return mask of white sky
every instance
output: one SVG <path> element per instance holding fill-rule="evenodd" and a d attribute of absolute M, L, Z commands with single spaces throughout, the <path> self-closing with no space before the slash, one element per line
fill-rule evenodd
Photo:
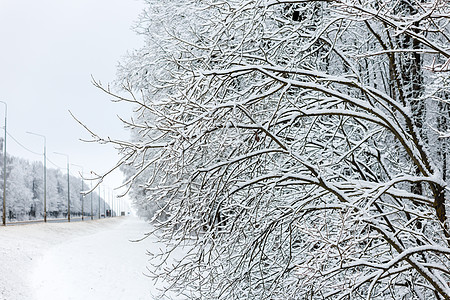
<path fill-rule="evenodd" d="M 71 163 L 83 166 L 86 173 L 91 170 L 102 172 L 113 166 L 119 158 L 116 150 L 109 146 L 81 142 L 79 138 L 89 138 L 87 132 L 69 115 L 69 109 L 82 121 L 100 135 L 126 139 L 128 135 L 117 118 L 117 114 L 127 118 L 133 109 L 129 105 L 112 103 L 109 97 L 91 85 L 91 74 L 103 83 L 115 80 L 117 64 L 127 52 L 143 46 L 142 38 L 132 32 L 131 27 L 144 7 L 141 0 L 0 0 L 0 100 L 8 104 L 8 114 L 7 131 L 26 147 L 35 152 L 43 153 L 43 139 L 26 133 L 28 131 L 46 135 L 48 159 L 61 167 L 66 167 L 66 158 L 53 152 L 61 152 L 69 155 Z M 21 157 L 31 160 L 42 161 L 42 156 L 30 153 L 21 147 L 8 136 L 7 141 L 7 152 L 12 155 Z M 106 179 L 106 184 L 111 187 L 119 186 L 123 178 L 119 171 Z M 3 136 L 4 116 L 4 105 L 0 103 L 0 135 Z M 71 174 L 78 174 L 80 168 L 71 165 Z"/>

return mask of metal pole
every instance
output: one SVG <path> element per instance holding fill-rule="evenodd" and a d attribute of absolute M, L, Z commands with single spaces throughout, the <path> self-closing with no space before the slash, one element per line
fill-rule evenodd
<path fill-rule="evenodd" d="M 46 201 L 46 137 L 43 135 L 31 132 L 26 132 L 29 134 L 30 134 L 42 137 L 44 140 L 44 164 L 43 162 L 44 170 L 44 222 L 47 222 L 47 218 Z"/>
<path fill-rule="evenodd" d="M 6 130 L 7 124 L 7 103 L 3 101 L 0 101 L 2 103 L 5 105 L 5 114 L 4 133 L 4 164 L 3 177 L 4 181 L 3 186 L 3 217 L 2 215 L 3 226 L 7 225 L 6 224 L 6 163 L 7 159 L 6 152 L 6 142 L 7 128 Z"/>
<path fill-rule="evenodd" d="M 69 156 L 67 154 L 56 152 L 53 153 L 66 156 L 67 160 L 67 174 L 68 192 L 68 222 L 70 222 L 70 182 L 69 175 L 70 177 L 69 168 Z"/>

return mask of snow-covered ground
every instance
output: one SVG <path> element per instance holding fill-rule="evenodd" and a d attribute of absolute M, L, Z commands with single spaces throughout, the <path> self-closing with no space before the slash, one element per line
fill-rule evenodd
<path fill-rule="evenodd" d="M 130 242 L 142 237 L 147 232 L 151 230 L 150 225 L 134 217 L 123 217 L 96 221 L 89 221 L 73 223 L 55 223 L 0 227 L 0 299 L 10 300 L 33 299 L 150 299 L 152 294 L 156 294 L 156 287 L 150 278 L 146 277 L 148 262 L 146 251 L 159 247 L 151 237 L 141 242 Z"/>

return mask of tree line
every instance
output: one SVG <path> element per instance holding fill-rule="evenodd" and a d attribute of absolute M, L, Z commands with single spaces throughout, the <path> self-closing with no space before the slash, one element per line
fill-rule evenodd
<path fill-rule="evenodd" d="M 6 169 L 6 217 L 8 221 L 17 221 L 43 219 L 44 215 L 44 171 L 42 162 L 30 161 L 17 157 L 12 156 L 7 154 Z M 67 217 L 68 194 L 67 191 L 68 186 L 67 177 L 61 170 L 53 168 L 47 168 L 46 183 L 46 190 L 47 218 L 56 218 Z M 78 177 L 69 175 L 70 189 L 70 206 L 71 216 L 81 216 L 82 212 L 82 185 L 85 192 L 89 189 L 90 183 L 84 182 Z M 97 217 L 99 210 L 99 196 L 96 192 L 92 192 L 93 206 L 93 214 Z M 91 214 L 90 204 L 91 194 L 84 196 L 84 215 L 87 216 Z M 3 159 L 0 160 L 0 177 L 1 187 L 0 200 L 3 204 L 3 185 L 4 175 Z M 104 214 L 104 208 L 110 209 L 109 204 L 105 203 L 104 199 L 100 197 L 100 212 Z M 0 212 L 3 213 L 3 206 L 0 206 Z"/>

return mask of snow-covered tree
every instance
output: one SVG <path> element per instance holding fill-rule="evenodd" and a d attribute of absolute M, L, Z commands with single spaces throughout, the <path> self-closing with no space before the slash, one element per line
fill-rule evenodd
<path fill-rule="evenodd" d="M 173 57 L 182 57 L 184 44 L 178 38 L 189 40 L 195 37 L 194 33 L 203 14 L 198 12 L 196 8 L 190 5 L 190 0 L 164 2 L 152 0 L 147 0 L 147 9 L 140 15 L 140 21 L 136 27 L 136 31 L 144 37 L 146 46 L 141 49 L 135 51 L 120 65 L 118 70 L 121 86 L 128 90 L 138 90 L 145 94 L 157 95 L 162 98 L 170 92 L 169 88 L 161 89 L 171 77 L 173 70 L 177 68 L 177 64 Z M 163 208 L 165 203 L 165 199 L 157 199 L 149 200 L 147 190 L 150 186 L 157 186 L 162 179 L 152 176 L 155 168 L 159 168 L 162 166 L 150 165 L 137 176 L 135 170 L 141 168 L 143 162 L 151 161 L 156 152 L 150 149 L 133 158 L 133 162 L 128 161 L 126 166 L 122 166 L 121 171 L 134 183 L 130 188 L 130 196 L 134 203 L 138 214 L 144 218 L 151 219 L 155 213 Z M 140 143 L 148 139 L 158 139 L 158 134 L 146 127 L 136 128 L 133 123 L 126 126 L 131 130 L 132 140 Z M 135 117 L 141 120 L 155 120 L 155 115 L 138 105 L 135 112 Z M 129 150 L 123 149 L 125 153 Z M 147 101 L 144 96 L 143 101 Z"/>
<path fill-rule="evenodd" d="M 154 275 L 172 282 L 170 288 L 196 299 L 450 299 L 450 236 L 448 220 L 448 163 L 447 154 L 450 57 L 450 7 L 447 1 L 435 0 L 413 1 L 369 0 L 365 1 L 201 0 L 180 3 L 168 2 L 164 5 L 177 12 L 187 10 L 191 18 L 171 28 L 170 19 L 153 19 L 152 8 L 143 14 L 139 28 L 155 42 L 131 57 L 121 70 L 123 87 L 130 93 L 129 99 L 117 96 L 117 101 L 135 102 L 137 114 L 125 124 L 136 134 L 132 142 L 113 141 L 96 137 L 100 142 L 116 142 L 124 156 L 120 163 L 130 172 L 130 185 L 137 181 L 150 203 L 163 203 L 160 210 L 168 218 L 154 218 L 160 238 L 173 247 L 155 257 L 155 262 L 168 259 L 175 249 L 183 247 L 186 254 L 180 262 L 159 268 Z"/>
<path fill-rule="evenodd" d="M 32 200 L 33 198 L 32 190 L 30 189 L 30 185 L 31 181 L 29 176 L 27 176 L 29 169 L 29 165 L 23 160 L 14 158 L 10 158 L 9 162 L 15 167 L 11 167 L 11 171 L 7 177 L 7 184 L 6 191 L 8 199 L 7 204 L 7 211 L 9 211 L 10 216 L 16 218 L 20 219 L 24 219 L 26 214 L 33 209 L 34 204 Z"/>
<path fill-rule="evenodd" d="M 44 199 L 43 166 L 41 162 L 30 162 L 23 159 L 7 155 L 6 184 L 6 216 L 10 221 L 19 220 L 42 219 L 44 211 Z M 67 204 L 68 200 L 67 191 L 67 175 L 62 173 L 59 169 L 48 168 L 47 173 L 47 209 L 48 217 L 67 217 Z M 81 183 L 80 179 L 70 175 L 71 216 L 81 216 Z M 92 192 L 95 199 L 94 204 L 95 209 L 94 212 L 98 216 L 98 201 L 99 197 L 97 192 Z M 109 205 L 105 203 L 104 199 L 100 198 L 101 211 L 105 207 L 109 209 Z M 1 160 L 0 165 L 1 170 L 0 174 L 2 185 L 3 183 L 3 160 Z M 0 200 L 3 201 L 3 185 L 0 194 Z M 85 202 L 85 214 L 90 212 Z M 0 207 L 0 213 L 4 209 Z"/>

